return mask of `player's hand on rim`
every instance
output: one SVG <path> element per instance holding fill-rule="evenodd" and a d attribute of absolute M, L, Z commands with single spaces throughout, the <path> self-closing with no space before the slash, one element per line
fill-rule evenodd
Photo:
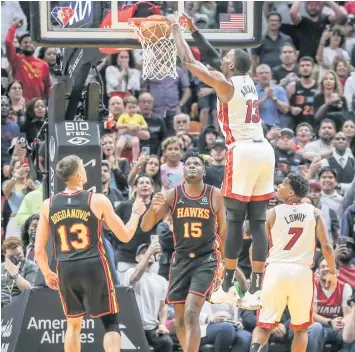
<path fill-rule="evenodd" d="M 133 204 L 132 208 L 132 212 L 138 213 L 141 217 L 146 210 L 146 206 L 142 200 L 141 198 L 136 198 L 136 199 Z"/>
<path fill-rule="evenodd" d="M 165 196 L 160 191 L 153 196 L 152 203 L 151 208 L 152 206 L 152 210 L 156 210 L 158 206 L 164 205 L 166 201 Z"/>
<path fill-rule="evenodd" d="M 170 14 L 165 17 L 165 18 L 167 22 L 170 26 L 176 25 L 176 24 L 178 25 L 179 23 L 178 18 L 174 15 Z"/>
<path fill-rule="evenodd" d="M 335 290 L 337 286 L 337 278 L 335 273 L 328 272 L 326 275 L 325 282 L 325 288 L 329 290 Z"/>
<path fill-rule="evenodd" d="M 185 13 L 182 13 L 180 18 L 182 18 L 184 22 L 185 22 L 187 23 L 187 27 L 191 33 L 192 33 L 198 30 L 193 21 L 191 17 Z"/>
<path fill-rule="evenodd" d="M 46 275 L 44 276 L 45 280 L 46 283 L 48 287 L 54 290 L 58 290 L 59 289 L 58 280 L 58 275 L 55 273 L 51 271 Z"/>

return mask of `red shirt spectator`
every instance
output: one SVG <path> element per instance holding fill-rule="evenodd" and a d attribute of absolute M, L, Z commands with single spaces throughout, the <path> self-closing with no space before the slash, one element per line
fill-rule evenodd
<path fill-rule="evenodd" d="M 51 84 L 48 64 L 44 61 L 33 56 L 33 46 L 29 36 L 23 37 L 20 44 L 21 49 L 27 53 L 25 54 L 18 54 L 13 43 L 17 26 L 17 24 L 13 24 L 9 30 L 6 39 L 6 54 L 11 67 L 14 79 L 21 81 L 24 87 L 24 97 L 26 101 L 30 101 L 33 98 L 47 99 L 51 91 Z"/>

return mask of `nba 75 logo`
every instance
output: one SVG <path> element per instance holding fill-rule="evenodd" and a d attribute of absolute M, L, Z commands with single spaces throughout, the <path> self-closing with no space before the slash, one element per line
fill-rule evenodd
<path fill-rule="evenodd" d="M 75 13 L 71 7 L 54 7 L 54 8 L 51 12 L 51 14 L 59 24 L 63 27 L 65 27 L 69 22 L 75 14 Z"/>

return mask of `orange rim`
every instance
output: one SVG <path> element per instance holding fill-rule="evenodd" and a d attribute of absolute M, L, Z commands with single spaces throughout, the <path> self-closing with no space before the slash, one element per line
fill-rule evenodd
<path fill-rule="evenodd" d="M 152 17 L 142 18 L 131 18 L 127 21 L 130 25 L 130 23 L 134 23 L 136 26 L 140 26 L 142 22 L 166 22 L 166 20 L 164 16 L 154 15 Z"/>

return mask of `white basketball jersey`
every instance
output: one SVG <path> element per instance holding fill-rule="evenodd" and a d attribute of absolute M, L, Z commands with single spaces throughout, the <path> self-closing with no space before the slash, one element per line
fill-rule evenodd
<path fill-rule="evenodd" d="M 276 216 L 275 222 L 271 230 L 271 234 L 269 254 L 267 259 L 267 263 L 294 263 L 312 266 L 313 264 L 316 242 L 316 235 L 315 231 L 316 225 L 315 213 L 315 208 L 311 205 L 307 203 L 285 203 L 274 208 Z"/>
<path fill-rule="evenodd" d="M 234 93 L 232 99 L 227 103 L 220 103 L 218 99 L 218 105 L 217 103 L 219 125 L 224 136 L 227 147 L 236 141 L 249 139 L 258 140 L 263 140 L 264 138 L 262 126 L 258 106 L 258 95 L 253 81 L 249 75 L 244 75 L 240 76 L 235 76 L 230 79 L 234 87 Z"/>

